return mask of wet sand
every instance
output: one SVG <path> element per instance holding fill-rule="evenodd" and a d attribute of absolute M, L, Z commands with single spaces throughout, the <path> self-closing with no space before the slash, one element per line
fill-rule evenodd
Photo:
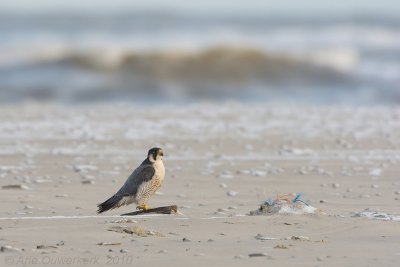
<path fill-rule="evenodd" d="M 0 210 L 0 265 L 5 266 L 127 265 L 174 266 L 178 264 L 229 266 L 258 266 L 265 264 L 284 266 L 396 266 L 400 261 L 400 208 L 399 153 L 400 141 L 400 109 L 388 108 L 297 107 L 273 105 L 247 106 L 232 103 L 223 105 L 203 104 L 190 105 L 182 108 L 155 105 L 148 108 L 118 104 L 104 104 L 85 106 L 70 106 L 27 104 L 0 107 L 0 199 L 2 203 Z M 148 149 L 158 145 L 165 150 L 166 179 L 159 192 L 147 203 L 152 207 L 177 204 L 181 215 L 145 216 L 135 217 L 130 220 L 117 215 L 135 210 L 133 205 L 97 215 L 96 205 L 110 196 L 119 188 L 131 172 L 145 157 Z M 288 193 L 303 193 L 303 199 L 311 205 L 323 210 L 323 215 L 293 215 L 247 216 L 250 211 L 256 209 L 266 198 Z M 302 236 L 303 240 L 292 240 L 291 236 Z M 367 209 L 381 214 L 362 212 Z M 269 240 L 261 240 L 256 236 L 262 236 Z M 121 231 L 109 231 L 118 227 Z"/>

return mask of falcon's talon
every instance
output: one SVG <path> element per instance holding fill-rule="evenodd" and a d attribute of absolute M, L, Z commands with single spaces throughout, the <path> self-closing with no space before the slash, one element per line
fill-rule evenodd
<path fill-rule="evenodd" d="M 150 208 L 145 204 L 141 205 L 140 205 L 136 207 L 137 210 L 146 211 Z"/>

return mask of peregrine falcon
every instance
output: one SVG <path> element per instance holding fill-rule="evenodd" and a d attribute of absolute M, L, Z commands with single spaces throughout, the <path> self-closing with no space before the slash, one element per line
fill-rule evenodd
<path fill-rule="evenodd" d="M 111 197 L 109 199 L 98 205 L 98 214 L 108 210 L 117 208 L 124 205 L 128 205 L 134 202 L 137 206 L 137 209 L 144 210 L 148 209 L 146 202 L 156 191 L 161 185 L 164 179 L 165 174 L 165 170 L 163 162 L 163 152 L 161 148 L 156 147 L 149 150 L 147 157 L 138 168 L 136 168 L 128 178 L 122 187 L 118 191 L 118 192 Z"/>

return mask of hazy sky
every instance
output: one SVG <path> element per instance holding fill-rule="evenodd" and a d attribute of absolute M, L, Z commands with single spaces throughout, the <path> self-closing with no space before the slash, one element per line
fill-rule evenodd
<path fill-rule="evenodd" d="M 11 0 L 13 1 L 0 0 L 0 10 L 5 11 L 22 12 L 53 11 L 77 11 L 102 12 L 114 12 L 145 9 L 176 10 L 192 12 L 211 12 L 222 13 L 255 12 L 282 13 L 291 13 L 306 14 L 315 12 L 324 13 L 350 14 L 357 13 L 379 13 L 400 14 L 400 0 L 320 0 L 233 0 L 204 0 L 200 1 L 180 0 L 74 0 Z"/>

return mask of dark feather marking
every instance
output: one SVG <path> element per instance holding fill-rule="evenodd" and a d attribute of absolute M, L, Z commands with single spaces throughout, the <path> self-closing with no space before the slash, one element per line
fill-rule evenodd
<path fill-rule="evenodd" d="M 122 200 L 123 196 L 117 196 L 115 195 L 110 198 L 102 203 L 98 205 L 98 213 L 102 213 L 102 212 L 116 208 L 118 206 L 118 202 Z"/>
<path fill-rule="evenodd" d="M 148 159 L 146 159 L 138 168 L 134 170 L 122 187 L 118 191 L 118 192 L 107 200 L 102 203 L 98 205 L 98 213 L 101 213 L 105 211 L 117 208 L 122 205 L 119 203 L 123 197 L 128 196 L 132 196 L 136 195 L 138 189 L 141 184 L 145 182 L 150 181 L 153 177 L 155 173 L 154 167 L 147 163 Z"/>

